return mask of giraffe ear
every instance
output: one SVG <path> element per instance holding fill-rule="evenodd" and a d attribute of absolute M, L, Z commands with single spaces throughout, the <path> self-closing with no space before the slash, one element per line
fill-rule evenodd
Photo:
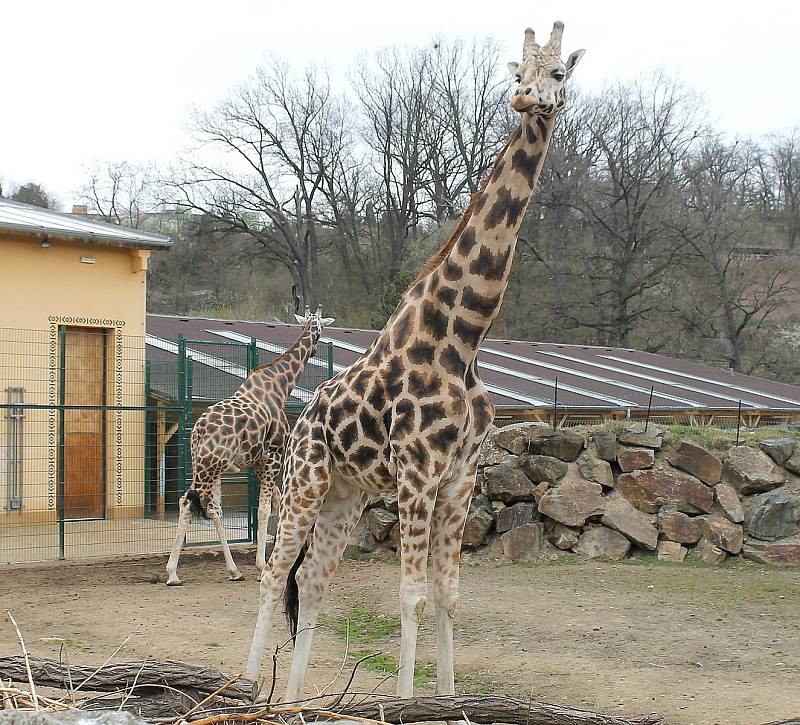
<path fill-rule="evenodd" d="M 507 67 L 511 75 L 516 75 L 520 64 L 516 62 L 509 62 L 508 64 L 507 62 Z"/>
<path fill-rule="evenodd" d="M 565 64 L 566 70 L 566 78 L 569 79 L 570 78 L 575 67 L 585 53 L 586 52 L 583 48 L 572 53 L 568 58 Z"/>
<path fill-rule="evenodd" d="M 304 325 L 307 321 L 308 317 L 304 317 L 298 314 L 294 315 L 299 324 Z"/>
<path fill-rule="evenodd" d="M 329 326 L 335 322 L 335 318 L 322 318 L 321 322 L 323 326 Z"/>

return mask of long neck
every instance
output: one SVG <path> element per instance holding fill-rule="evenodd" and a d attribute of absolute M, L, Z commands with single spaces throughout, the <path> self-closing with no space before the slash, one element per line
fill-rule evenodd
<path fill-rule="evenodd" d="M 314 352 L 321 333 L 321 328 L 317 325 L 306 324 L 295 343 L 284 353 L 271 364 L 258 369 L 249 377 L 257 387 L 261 376 L 266 376 L 279 383 L 276 387 L 279 395 L 283 396 L 282 403 L 286 401 L 293 390 L 303 370 L 308 359 Z"/>
<path fill-rule="evenodd" d="M 525 114 L 495 165 L 491 175 L 479 195 L 471 214 L 441 263 L 407 291 L 405 303 L 419 307 L 417 327 L 435 339 L 455 345 L 464 361 L 472 361 L 499 311 L 513 261 L 517 235 L 536 184 L 549 146 L 555 119 Z M 402 323 L 403 313 L 398 309 L 397 322 Z"/>

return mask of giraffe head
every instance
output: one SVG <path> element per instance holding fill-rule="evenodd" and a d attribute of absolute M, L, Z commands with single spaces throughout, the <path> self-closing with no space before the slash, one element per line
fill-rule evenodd
<path fill-rule="evenodd" d="M 309 327 L 314 334 L 321 335 L 324 327 L 331 325 L 335 320 L 335 318 L 322 317 L 322 305 L 319 305 L 316 311 L 312 314 L 308 305 L 306 305 L 304 317 L 295 313 L 295 318 L 301 325 Z"/>
<path fill-rule="evenodd" d="M 564 63 L 561 59 L 561 42 L 564 26 L 559 20 L 554 25 L 550 38 L 546 45 L 540 46 L 536 43 L 534 31 L 530 28 L 526 29 L 521 63 L 509 63 L 508 67 L 511 73 L 515 75 L 519 85 L 513 95 L 510 104 L 513 109 L 521 113 L 527 112 L 542 115 L 551 115 L 559 111 L 565 103 L 564 86 L 585 51 L 579 50 L 572 53 Z"/>

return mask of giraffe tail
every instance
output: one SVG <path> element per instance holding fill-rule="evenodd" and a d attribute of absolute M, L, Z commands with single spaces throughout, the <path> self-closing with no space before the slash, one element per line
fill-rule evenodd
<path fill-rule="evenodd" d="M 308 542 L 306 542 L 301 549 L 296 560 L 290 569 L 284 594 L 284 607 L 287 624 L 294 639 L 298 630 L 299 606 L 299 591 L 296 578 L 297 572 L 305 557 L 308 547 Z"/>
<path fill-rule="evenodd" d="M 191 488 L 186 492 L 185 496 L 189 503 L 192 510 L 205 519 L 209 519 L 207 512 L 201 501 L 200 497 L 196 489 Z"/>

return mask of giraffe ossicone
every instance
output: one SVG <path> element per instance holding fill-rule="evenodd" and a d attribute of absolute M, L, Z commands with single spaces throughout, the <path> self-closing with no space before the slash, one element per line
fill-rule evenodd
<path fill-rule="evenodd" d="M 294 345 L 271 363 L 254 369 L 232 396 L 209 407 L 194 425 L 191 436 L 193 475 L 192 485 L 179 500 L 179 515 L 175 541 L 167 565 L 167 586 L 178 586 L 182 583 L 177 574 L 178 561 L 193 511 L 212 522 L 218 535 L 231 581 L 241 581 L 243 577 L 232 557 L 223 526 L 221 498 L 221 476 L 226 472 L 250 468 L 259 478 L 259 493 L 256 566 L 259 572 L 264 569 L 267 528 L 275 485 L 280 482 L 280 468 L 289 428 L 284 411 L 284 407 L 302 372 L 308 359 L 314 352 L 328 318 L 321 318 L 321 306 L 314 315 L 308 314 L 303 318 L 303 327 Z"/>
<path fill-rule="evenodd" d="M 247 666 L 248 677 L 257 681 L 277 604 L 283 591 L 296 642 L 285 700 L 300 699 L 320 604 L 369 494 L 397 491 L 400 532 L 400 593 L 401 647 L 397 692 L 402 698 L 412 696 L 418 625 L 427 601 L 427 557 L 431 551 L 437 639 L 437 693 L 454 694 L 453 619 L 459 596 L 459 563 L 463 531 L 476 480 L 478 453 L 492 423 L 495 409 L 478 374 L 476 355 L 500 308 L 513 260 L 517 234 L 546 156 L 556 117 L 564 101 L 564 84 L 583 52 L 574 53 L 564 64 L 558 55 L 563 24 L 557 23 L 547 47 L 539 48 L 531 31 L 526 33 L 523 62 L 514 67 L 521 84 L 510 103 L 521 119 L 450 239 L 426 263 L 369 349 L 354 363 L 318 387 L 289 436 L 282 469 L 284 485 L 275 546 L 261 579 L 259 611 Z"/>

